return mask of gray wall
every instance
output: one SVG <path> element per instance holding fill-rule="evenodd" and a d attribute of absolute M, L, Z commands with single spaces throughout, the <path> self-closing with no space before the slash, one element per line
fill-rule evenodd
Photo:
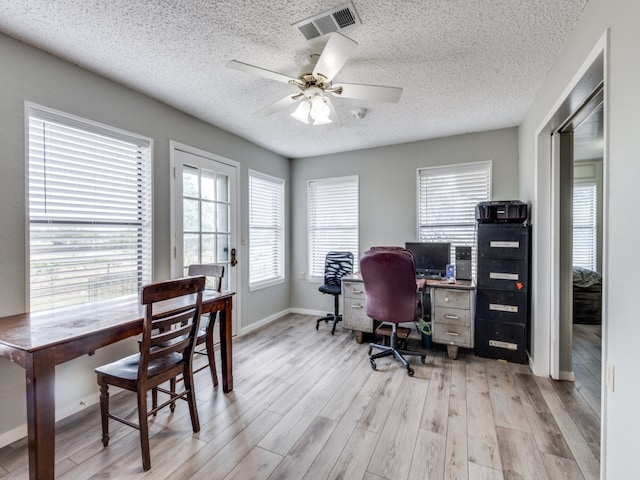
<path fill-rule="evenodd" d="M 637 344 L 640 337 L 640 323 L 638 319 L 637 285 L 633 274 L 638 268 L 638 239 L 640 235 L 640 217 L 632 210 L 638 203 L 638 180 L 640 176 L 640 149 L 637 113 L 640 107 L 640 91 L 637 80 L 640 75 L 638 59 L 640 2 L 624 0 L 590 0 L 559 58 L 554 64 L 519 130 L 520 150 L 520 190 L 524 199 L 537 202 L 541 216 L 549 212 L 548 191 L 544 188 L 551 179 L 547 167 L 536 159 L 536 132 L 576 76 L 601 37 L 608 33 L 605 70 L 606 92 L 605 122 L 608 147 L 605 151 L 604 170 L 605 195 L 604 216 L 604 248 L 603 255 L 604 285 L 603 362 L 615 366 L 615 390 L 603 390 L 603 479 L 640 478 L 640 464 L 635 457 L 640 440 L 640 417 L 637 412 L 640 404 L 640 384 L 638 380 Z M 534 333 L 538 350 L 534 352 L 534 367 L 543 372 L 548 366 L 548 329 L 549 295 L 543 294 L 534 299 L 538 313 L 538 331 Z M 534 240 L 534 250 L 537 254 L 536 261 L 543 266 L 549 264 L 549 224 Z M 544 293 L 549 278 L 542 268 L 533 288 Z"/>
<path fill-rule="evenodd" d="M 376 245 L 403 245 L 407 241 L 415 241 L 417 234 L 417 169 L 421 168 L 492 160 L 493 199 L 518 199 L 518 141 L 516 128 L 499 130 L 343 153 L 309 158 L 295 159 L 292 164 L 292 247 L 291 263 L 292 307 L 322 311 L 333 311 L 332 297 L 318 293 L 318 284 L 301 279 L 301 272 L 307 273 L 307 181 L 315 179 L 359 174 L 359 254 Z"/>
<path fill-rule="evenodd" d="M 0 316 L 24 312 L 26 308 L 25 301 L 26 230 L 25 217 L 25 100 L 149 137 L 154 140 L 153 191 L 154 212 L 153 251 L 153 275 L 155 280 L 170 278 L 170 244 L 169 141 L 174 140 L 240 162 L 241 205 L 240 233 L 247 237 L 247 189 L 249 168 L 285 179 L 287 189 L 292 185 L 289 177 L 290 161 L 275 154 L 124 87 L 0 34 L 0 57 L 2 64 L 0 71 L 0 145 L 0 273 Z M 93 367 L 124 354 L 134 347 L 128 341 L 100 351 L 93 357 L 84 357 L 57 367 L 57 409 L 65 414 L 80 408 L 80 399 L 98 400 Z M 239 245 L 240 258 L 241 329 L 287 310 L 290 304 L 288 283 L 252 293 L 247 292 L 247 249 Z M 0 443 L 18 434 L 25 422 L 24 371 L 1 357 L 0 367 Z"/>

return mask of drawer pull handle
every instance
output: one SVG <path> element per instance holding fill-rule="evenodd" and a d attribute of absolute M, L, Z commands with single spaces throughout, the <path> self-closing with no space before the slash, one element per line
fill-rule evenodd
<path fill-rule="evenodd" d="M 444 317 L 448 319 L 452 319 L 456 320 L 460 319 L 460 316 L 448 314 L 445 314 Z"/>
<path fill-rule="evenodd" d="M 360 290 L 352 289 L 352 293 L 355 294 L 362 294 L 363 292 L 363 290 Z"/>
<path fill-rule="evenodd" d="M 362 309 L 363 307 L 362 305 L 358 304 L 353 304 L 352 307 L 352 309 Z"/>
<path fill-rule="evenodd" d="M 445 331 L 446 335 L 453 336 L 460 336 L 460 333 L 454 332 L 446 332 Z"/>

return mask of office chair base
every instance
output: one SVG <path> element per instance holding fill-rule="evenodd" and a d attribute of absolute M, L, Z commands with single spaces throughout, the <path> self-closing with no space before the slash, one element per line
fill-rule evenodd
<path fill-rule="evenodd" d="M 420 356 L 421 363 L 425 364 L 426 355 L 422 352 L 398 348 L 398 342 L 395 324 L 390 339 L 390 346 L 388 346 L 372 343 L 369 346 L 369 359 L 372 370 L 377 370 L 376 359 L 391 356 L 405 367 L 409 376 L 413 376 L 415 372 L 403 355 L 412 356 L 410 355 Z M 381 351 L 372 355 L 373 348 L 380 349 Z"/>
<path fill-rule="evenodd" d="M 332 331 L 331 329 L 331 334 L 334 335 L 336 328 L 337 323 L 341 321 L 342 321 L 342 315 L 339 315 L 329 314 L 326 316 L 318 319 L 316 323 L 316 331 L 317 329 L 318 331 L 320 322 L 325 321 L 323 322 L 328 323 L 329 321 L 333 322 Z"/>

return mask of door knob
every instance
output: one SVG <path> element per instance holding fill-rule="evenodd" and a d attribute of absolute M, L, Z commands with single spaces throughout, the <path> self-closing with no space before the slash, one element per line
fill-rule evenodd
<path fill-rule="evenodd" d="M 235 266 L 237 265 L 236 250 L 237 249 L 233 248 L 231 250 L 231 258 L 230 262 L 231 266 Z"/>

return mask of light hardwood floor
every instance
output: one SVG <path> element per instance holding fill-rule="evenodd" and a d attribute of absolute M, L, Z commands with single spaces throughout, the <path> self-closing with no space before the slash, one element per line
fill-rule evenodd
<path fill-rule="evenodd" d="M 162 412 L 151 422 L 151 471 L 142 472 L 138 432 L 112 421 L 110 446 L 103 449 L 97 405 L 59 423 L 56 436 L 57 477 L 63 479 L 143 479 L 361 479 L 366 480 L 425 479 L 597 479 L 599 475 L 599 410 L 594 411 L 593 392 L 577 383 L 559 382 L 533 376 L 527 366 L 479 358 L 461 350 L 457 360 L 450 360 L 442 348 L 429 349 L 424 366 L 415 357 L 410 360 L 416 372 L 411 379 L 399 365 L 387 359 L 378 361 L 378 371 L 371 371 L 367 357 L 367 344 L 356 344 L 352 334 L 339 326 L 334 337 L 323 323 L 316 332 L 314 316 L 290 315 L 257 332 L 234 340 L 234 392 L 224 395 L 220 386 L 213 389 L 206 369 L 196 375 L 201 432 L 191 433 L 187 405 L 181 402 L 174 413 Z M 0 450 L 0 479 L 4 480 L 28 477 L 25 439 Z M 135 412 L 135 398 L 126 392 L 113 397 L 112 404 L 118 413 Z"/>

